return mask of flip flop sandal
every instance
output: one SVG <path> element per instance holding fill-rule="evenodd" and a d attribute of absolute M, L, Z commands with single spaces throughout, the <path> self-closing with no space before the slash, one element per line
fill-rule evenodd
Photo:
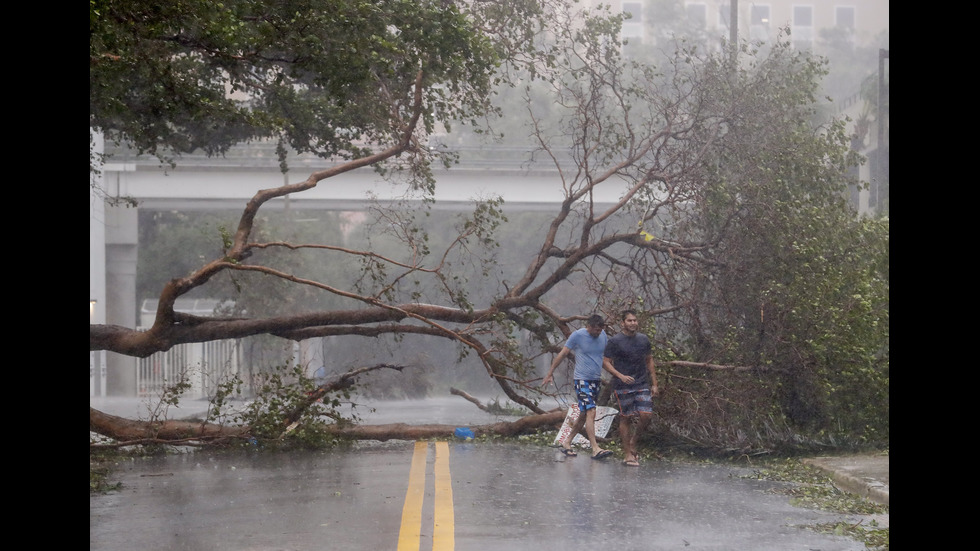
<path fill-rule="evenodd" d="M 569 457 L 573 457 L 577 456 L 577 452 L 569 448 L 560 447 L 560 452 Z"/>
<path fill-rule="evenodd" d="M 595 460 L 603 459 L 612 455 L 614 454 L 611 450 L 603 450 L 599 452 L 592 456 L 592 459 Z"/>
<path fill-rule="evenodd" d="M 632 467 L 637 467 L 640 465 L 638 461 L 634 459 L 629 459 L 631 460 L 627 460 L 623 461 L 624 465 Z"/>

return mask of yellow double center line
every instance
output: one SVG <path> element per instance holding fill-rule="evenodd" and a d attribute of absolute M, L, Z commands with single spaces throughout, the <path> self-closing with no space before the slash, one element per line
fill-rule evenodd
<path fill-rule="evenodd" d="M 416 442 L 409 475 L 409 482 L 404 507 L 397 551 L 418 551 L 420 547 L 423 505 L 425 492 L 428 442 Z M 435 442 L 434 485 L 434 522 L 432 551 L 452 551 L 454 547 L 454 516 L 451 477 L 449 467 L 449 448 L 447 442 Z"/>

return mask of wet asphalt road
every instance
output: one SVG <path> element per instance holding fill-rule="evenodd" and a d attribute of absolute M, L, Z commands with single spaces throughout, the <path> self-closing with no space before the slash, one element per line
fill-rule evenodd
<path fill-rule="evenodd" d="M 126 461 L 113 472 L 111 481 L 123 484 L 119 491 L 90 495 L 90 551 L 223 551 L 341 550 L 392 551 L 560 551 L 568 549 L 614 549 L 618 551 L 701 550 L 748 551 L 865 551 L 865 544 L 846 537 L 818 533 L 805 527 L 842 521 L 868 523 L 870 519 L 794 507 L 789 496 L 771 491 L 783 483 L 746 478 L 753 469 L 695 462 L 647 461 L 637 468 L 624 466 L 619 457 L 593 462 L 585 449 L 573 458 L 537 444 L 450 441 L 424 443 L 417 457 L 415 441 L 361 442 L 353 449 L 281 454 L 254 451 L 217 454 L 200 451 Z M 471 426 L 506 420 L 483 412 L 457 396 L 416 401 L 386 402 L 357 410 L 363 423 L 458 423 Z M 147 419 L 148 404 L 139 398 L 93 398 L 90 404 L 98 410 L 135 419 Z M 167 418 L 202 416 L 207 402 L 185 401 L 168 413 Z M 410 494 L 419 498 L 410 508 Z M 402 537 L 414 529 L 414 539 Z"/>
<path fill-rule="evenodd" d="M 670 550 L 863 551 L 864 544 L 845 537 L 818 533 L 804 526 L 839 521 L 846 516 L 791 506 L 789 496 L 770 492 L 779 483 L 742 478 L 752 470 L 719 465 L 650 461 L 637 468 L 626 467 L 616 458 L 592 461 L 586 451 L 571 459 L 554 450 L 535 445 L 451 441 L 447 444 L 453 542 L 442 539 L 433 546 L 436 443 L 425 444 L 425 468 L 420 535 L 413 549 L 556 551 L 566 549 Z M 218 456 L 200 452 L 133 460 L 120 466 L 113 478 L 122 483 L 121 491 L 90 497 L 90 549 L 107 551 L 156 550 L 398 550 L 410 548 L 399 544 L 415 443 L 403 441 L 361 444 L 356 450 L 281 454 L 254 452 Z"/>

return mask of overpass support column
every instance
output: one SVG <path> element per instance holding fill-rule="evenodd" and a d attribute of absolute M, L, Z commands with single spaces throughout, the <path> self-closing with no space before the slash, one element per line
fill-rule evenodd
<path fill-rule="evenodd" d="M 114 206 L 107 205 L 105 209 L 106 263 L 106 323 L 131 328 L 137 327 L 136 281 L 138 234 L 138 211 L 136 207 Z M 112 352 L 106 352 L 106 394 L 117 396 L 136 396 L 136 358 L 122 355 Z"/>

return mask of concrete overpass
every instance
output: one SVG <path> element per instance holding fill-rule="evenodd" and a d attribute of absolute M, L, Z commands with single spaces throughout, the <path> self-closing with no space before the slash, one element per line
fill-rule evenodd
<path fill-rule="evenodd" d="M 280 172 L 273 144 L 260 144 L 234 148 L 225 157 L 187 156 L 180 159 L 177 167 L 162 166 L 157 159 L 105 146 L 106 152 L 111 155 L 100 176 L 94 178 L 90 203 L 90 322 L 137 327 L 136 271 L 138 247 L 138 210 L 242 209 L 258 190 L 304 181 L 312 172 L 331 166 L 330 162 L 310 156 L 292 156 L 289 160 L 290 170 L 285 176 Z M 502 195 L 507 210 L 554 210 L 565 196 L 559 172 L 553 167 L 527 164 L 527 150 L 509 148 L 463 150 L 460 163 L 449 170 L 436 169 L 436 201 L 433 208 L 469 210 L 475 200 Z M 267 203 L 263 208 L 284 208 L 288 205 L 306 209 L 333 210 L 364 210 L 371 195 L 383 201 L 401 198 L 406 187 L 385 182 L 373 169 L 358 169 L 321 182 L 315 189 Z M 135 359 L 111 353 L 93 353 L 90 362 L 91 395 L 135 395 Z M 98 192 L 99 188 L 111 197 L 131 197 L 139 201 L 138 208 L 108 206 Z M 594 199 L 602 203 L 616 202 L 620 188 Z"/>
<path fill-rule="evenodd" d="M 162 167 L 157 159 L 109 147 L 106 152 L 112 155 L 104 169 L 104 187 L 109 195 L 134 197 L 140 201 L 140 207 L 152 210 L 234 208 L 242 207 L 258 190 L 304 181 L 310 173 L 338 164 L 309 155 L 291 155 L 288 159 L 290 171 L 286 176 L 280 172 L 273 144 L 251 144 L 233 148 L 225 157 L 211 158 L 201 155 L 183 156 L 176 168 Z M 437 182 L 435 208 L 469 209 L 474 199 L 500 195 L 508 205 L 518 209 L 554 208 L 564 197 L 561 178 L 552 164 L 528 162 L 530 151 L 522 148 L 459 148 L 460 163 L 447 171 L 440 166 L 435 169 Z M 331 210 L 358 210 L 364 208 L 369 194 L 384 200 L 403 196 L 405 186 L 386 182 L 372 169 L 364 167 L 321 182 L 316 188 L 268 204 L 264 208 L 282 207 L 288 202 L 296 202 L 306 208 L 321 208 Z M 572 168 L 571 159 L 565 159 L 566 166 Z M 606 197 L 607 202 L 615 201 L 616 197 Z"/>

